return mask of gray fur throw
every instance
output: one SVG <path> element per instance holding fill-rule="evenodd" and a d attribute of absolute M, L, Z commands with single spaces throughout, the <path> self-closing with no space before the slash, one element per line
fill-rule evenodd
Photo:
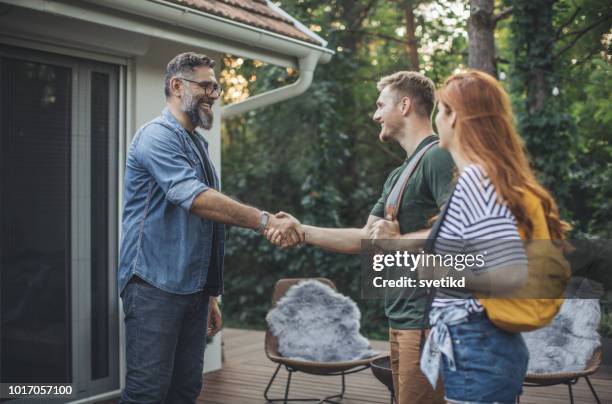
<path fill-rule="evenodd" d="M 266 318 L 271 332 L 279 341 L 278 351 L 285 357 L 293 359 L 321 362 L 351 361 L 376 356 L 377 352 L 370 349 L 368 340 L 359 333 L 361 314 L 355 302 L 349 298 L 337 292 L 327 285 L 315 280 L 307 280 L 292 286 L 268 314 Z"/>
<path fill-rule="evenodd" d="M 559 312 L 548 326 L 531 332 L 522 333 L 528 348 L 530 356 L 528 367 L 528 373 L 552 373 L 578 371 L 585 369 L 587 364 L 593 353 L 600 345 L 600 337 L 597 330 L 600 322 L 600 305 L 598 299 L 584 299 L 579 297 L 584 294 L 592 297 L 593 293 L 585 293 L 580 290 L 588 286 L 578 284 L 574 278 L 568 288 L 567 297 Z"/>

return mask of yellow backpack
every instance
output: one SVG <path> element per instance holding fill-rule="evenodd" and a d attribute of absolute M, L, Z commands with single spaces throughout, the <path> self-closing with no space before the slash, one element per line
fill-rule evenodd
<path fill-rule="evenodd" d="M 526 191 L 524 199 L 528 214 L 533 224 L 533 234 L 531 240 L 526 241 L 526 251 L 528 259 L 528 275 L 526 284 L 510 298 L 487 298 L 476 295 L 484 308 L 490 320 L 498 327 L 510 332 L 520 332 L 531 331 L 545 326 L 550 323 L 559 310 L 564 300 L 564 291 L 571 274 L 569 263 L 565 258 L 561 247 L 557 245 L 550 239 L 550 235 L 541 201 L 536 195 Z M 518 228 L 521 239 L 526 240 L 525 229 Z M 536 298 L 544 295 L 548 298 Z"/>

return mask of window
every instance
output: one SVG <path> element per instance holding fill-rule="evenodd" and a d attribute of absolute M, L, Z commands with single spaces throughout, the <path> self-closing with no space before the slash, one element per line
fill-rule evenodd
<path fill-rule="evenodd" d="M 117 228 L 118 79 L 120 71 L 117 66 L 0 45 L 0 304 L 0 353 L 1 357 L 0 382 L 37 382 L 74 383 L 81 397 L 119 387 L 118 301 L 116 288 Z"/>

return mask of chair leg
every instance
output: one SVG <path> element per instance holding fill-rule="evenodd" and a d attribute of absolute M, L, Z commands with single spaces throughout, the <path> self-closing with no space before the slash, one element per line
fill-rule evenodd
<path fill-rule="evenodd" d="M 320 404 L 326 403 L 333 404 L 341 404 L 335 399 L 342 400 L 346 391 L 345 373 L 338 374 L 341 376 L 341 393 L 333 395 L 320 399 L 318 398 L 305 398 L 289 399 L 289 393 L 292 374 L 298 370 L 287 367 L 285 368 L 288 372 L 287 381 L 285 387 L 285 393 L 283 398 L 270 398 L 268 395 L 269 391 L 277 376 L 282 364 L 279 364 L 273 374 L 264 392 L 264 397 L 268 403 L 281 402 L 284 404 L 291 402 L 301 402 L 314 401 Z"/>
<path fill-rule="evenodd" d="M 570 399 L 570 403 L 573 404 L 574 404 L 574 399 L 573 395 L 572 384 L 570 383 L 566 384 L 568 385 Z"/>
<path fill-rule="evenodd" d="M 274 401 L 268 397 L 268 393 L 270 388 L 274 381 L 281 367 L 281 364 L 279 364 L 276 369 L 269 382 L 264 392 L 264 397 L 268 403 Z"/>
<path fill-rule="evenodd" d="M 284 399 L 284 404 L 287 404 L 289 391 L 292 375 L 292 373 L 294 372 L 290 371 L 288 373 L 287 383 L 286 383 Z"/>
<path fill-rule="evenodd" d="M 320 400 L 318 404 L 328 403 L 333 404 L 340 404 L 334 399 L 342 400 L 344 396 L 346 388 L 345 379 L 345 375 L 343 372 L 341 375 L 341 392 L 338 394 L 326 397 Z"/>
<path fill-rule="evenodd" d="M 288 374 L 285 389 L 284 399 L 276 398 L 272 398 L 268 397 L 268 393 L 282 365 L 283 364 L 279 364 L 276 369 L 269 382 L 264 392 L 264 397 L 268 403 L 277 402 L 283 402 L 283 404 L 287 404 L 289 400 L 288 399 L 289 392 L 290 386 L 293 370 L 287 368 Z M 307 401 L 305 400 L 298 400 L 301 401 Z"/>
<path fill-rule="evenodd" d="M 592 393 L 597 403 L 597 404 L 601 404 L 601 402 L 588 376 L 585 376 L 585 378 Z"/>

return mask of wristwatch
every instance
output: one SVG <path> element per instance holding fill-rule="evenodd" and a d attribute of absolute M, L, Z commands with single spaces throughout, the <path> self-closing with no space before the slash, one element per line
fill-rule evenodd
<path fill-rule="evenodd" d="M 259 233 L 263 233 L 263 231 L 267 228 L 269 221 L 270 216 L 269 212 L 265 211 L 262 211 L 261 213 L 259 226 L 257 230 Z"/>

